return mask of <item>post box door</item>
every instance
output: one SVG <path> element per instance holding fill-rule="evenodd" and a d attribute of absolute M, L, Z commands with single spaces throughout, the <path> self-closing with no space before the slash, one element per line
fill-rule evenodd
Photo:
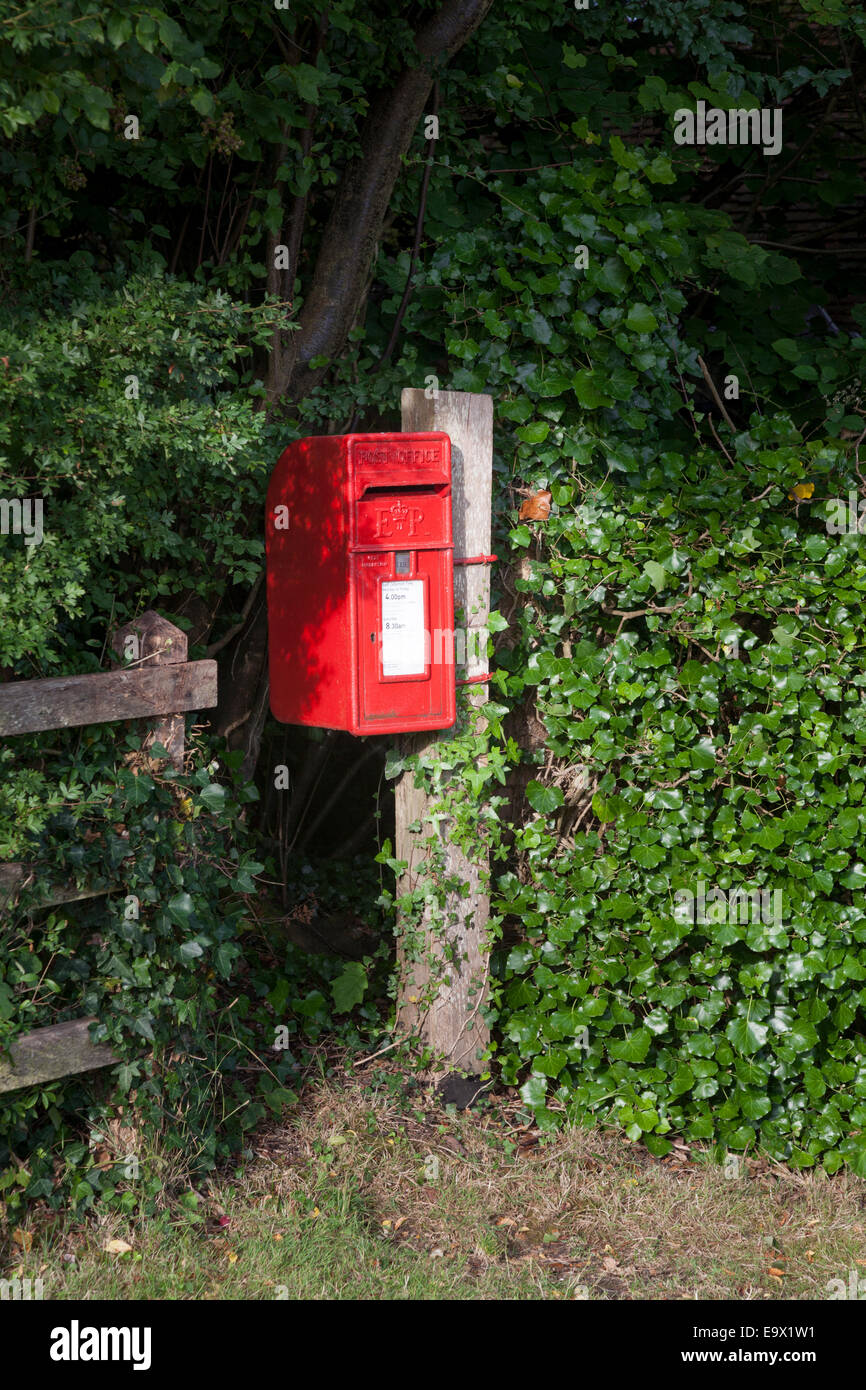
<path fill-rule="evenodd" d="M 394 720 L 403 728 L 442 726 L 454 720 L 453 601 L 450 571 L 451 551 L 430 550 L 361 552 L 353 556 L 357 602 L 357 641 L 359 656 L 359 723 L 368 733 Z"/>

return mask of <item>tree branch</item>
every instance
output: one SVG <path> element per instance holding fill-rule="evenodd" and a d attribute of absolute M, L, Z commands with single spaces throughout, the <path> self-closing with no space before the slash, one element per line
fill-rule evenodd
<path fill-rule="evenodd" d="M 242 630 L 246 623 L 264 578 L 264 569 L 259 574 L 247 598 L 243 607 L 240 620 L 233 625 L 223 636 L 206 649 L 206 657 L 212 658 L 227 645 Z"/>
<path fill-rule="evenodd" d="M 445 62 L 465 44 L 490 10 L 493 0 L 450 0 L 415 33 L 414 44 L 419 61 L 373 100 L 361 136 L 361 153 L 344 171 L 322 239 L 310 289 L 306 297 L 299 331 L 294 335 L 287 361 L 278 364 L 268 383 L 268 396 L 273 402 L 288 391 L 296 401 L 311 390 L 322 377 L 324 368 L 311 369 L 309 360 L 321 356 L 331 359 L 339 354 L 359 308 L 393 189 L 430 91 L 437 65 Z"/>

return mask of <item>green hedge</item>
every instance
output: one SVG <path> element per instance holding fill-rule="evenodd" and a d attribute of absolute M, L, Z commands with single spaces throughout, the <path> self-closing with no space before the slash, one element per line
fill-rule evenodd
<path fill-rule="evenodd" d="M 555 778 L 530 783 L 529 797 L 539 813 L 518 834 L 526 872 L 500 877 L 496 909 L 521 919 L 528 937 L 502 963 L 500 1062 L 509 1081 L 532 1069 L 522 1093 L 542 1119 L 553 1119 L 546 1100 L 573 1116 L 610 1114 L 659 1154 L 674 1132 L 740 1149 L 757 1144 L 800 1167 L 822 1161 L 831 1172 L 845 1159 L 866 1174 L 866 922 L 863 841 L 866 830 L 866 674 L 862 622 L 866 564 L 862 537 L 826 532 L 827 496 L 845 496 L 857 480 L 818 448 L 808 469 L 817 491 L 810 506 L 789 500 L 787 446 L 760 460 L 755 442 L 751 473 L 668 456 L 625 487 L 602 486 L 575 505 L 575 489 L 557 485 L 558 506 L 524 589 L 545 595 L 545 617 L 523 610 L 527 657 L 508 682 L 509 693 L 531 684 L 557 761 L 581 768 L 575 802 L 592 801 L 588 821 L 569 839 L 569 807 Z M 620 620 L 604 616 L 602 605 L 643 615 Z M 598 623 L 619 635 L 600 642 L 592 635 Z M 766 897 L 731 900 L 738 889 Z"/>

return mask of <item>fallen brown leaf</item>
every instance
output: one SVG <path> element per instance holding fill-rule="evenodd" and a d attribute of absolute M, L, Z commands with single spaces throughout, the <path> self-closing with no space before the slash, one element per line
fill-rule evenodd
<path fill-rule="evenodd" d="M 32 1248 L 33 1238 L 32 1232 L 23 1229 L 19 1227 L 13 1231 L 13 1240 L 23 1251 L 28 1252 Z"/>
<path fill-rule="evenodd" d="M 103 1250 L 108 1253 L 121 1255 L 130 1252 L 134 1249 L 130 1243 L 118 1238 L 113 1238 L 106 1241 L 103 1246 Z"/>

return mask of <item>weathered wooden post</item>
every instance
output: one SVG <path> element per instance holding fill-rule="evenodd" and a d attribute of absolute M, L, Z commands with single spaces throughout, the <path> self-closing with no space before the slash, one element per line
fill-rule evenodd
<path fill-rule="evenodd" d="M 414 773 L 406 772 L 396 783 L 396 857 L 408 866 L 398 885 L 398 896 L 411 892 L 433 870 L 426 841 L 433 835 L 443 843 L 445 880 L 468 885 L 468 895 L 447 890 L 443 922 L 434 921 L 433 908 L 426 904 L 420 923 L 398 937 L 398 1035 L 415 1034 L 432 1050 L 437 1064 L 449 1070 L 478 1075 L 482 1069 L 482 1056 L 489 1043 L 489 1031 L 482 1015 L 488 987 L 489 960 L 484 933 L 489 916 L 488 853 L 477 848 L 469 858 L 449 837 L 449 820 L 430 821 L 431 799 L 414 784 Z M 488 563 L 459 563 L 487 556 L 491 545 L 492 441 L 493 397 L 472 393 L 436 391 L 430 400 L 422 389 L 404 389 L 401 401 L 403 431 L 445 430 L 452 440 L 452 488 L 455 571 L 455 611 L 463 614 L 467 681 L 487 674 L 486 627 L 489 612 L 490 572 Z M 425 753 L 450 736 L 448 730 L 401 737 L 400 748 L 407 754 Z M 487 684 L 479 681 L 469 685 L 470 699 L 477 708 L 487 702 Z M 475 714 L 475 728 L 483 730 L 484 720 Z"/>
<path fill-rule="evenodd" d="M 143 670 L 166 665 L 181 665 L 187 663 L 188 641 L 184 632 L 152 610 L 147 610 L 134 620 L 117 629 L 112 640 L 112 648 L 121 659 L 129 655 L 134 661 L 134 669 Z M 148 748 L 158 742 L 166 748 L 170 765 L 178 771 L 182 771 L 185 740 L 185 719 L 183 713 L 171 713 L 153 724 L 152 729 L 145 740 L 144 747 Z"/>

